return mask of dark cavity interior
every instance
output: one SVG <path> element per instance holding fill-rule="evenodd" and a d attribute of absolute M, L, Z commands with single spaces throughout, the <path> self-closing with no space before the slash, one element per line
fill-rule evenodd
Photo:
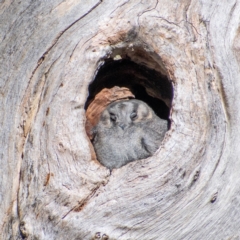
<path fill-rule="evenodd" d="M 171 106 L 171 102 L 173 97 L 173 88 L 171 82 L 165 74 L 164 76 L 161 72 L 136 63 L 128 59 L 122 59 L 116 61 L 112 59 L 107 59 L 103 65 L 99 70 L 96 76 L 94 81 L 90 84 L 89 89 L 89 96 L 87 100 L 85 106 L 85 110 L 94 98 L 96 94 L 100 92 L 104 88 L 111 88 L 115 86 L 124 87 L 129 88 L 131 92 L 135 95 L 135 98 L 143 101 L 147 103 L 155 112 L 160 118 L 165 119 L 169 121 L 169 115 Z"/>

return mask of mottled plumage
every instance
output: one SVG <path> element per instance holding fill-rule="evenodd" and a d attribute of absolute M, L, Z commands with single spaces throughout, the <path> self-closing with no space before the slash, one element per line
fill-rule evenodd
<path fill-rule="evenodd" d="M 139 100 L 134 99 L 132 100 L 124 100 L 111 103 L 102 113 L 98 123 L 93 130 L 94 140 L 93 138 L 93 143 L 99 162 L 110 169 L 118 168 L 132 161 L 139 159 L 143 159 L 153 155 L 158 148 L 166 133 L 168 124 L 166 120 L 160 119 L 147 104 Z"/>

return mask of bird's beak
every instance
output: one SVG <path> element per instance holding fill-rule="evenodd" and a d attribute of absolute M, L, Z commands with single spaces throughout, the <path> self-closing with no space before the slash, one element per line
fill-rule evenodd
<path fill-rule="evenodd" d="M 120 123 L 119 126 L 123 131 L 125 129 L 127 125 L 123 123 Z"/>

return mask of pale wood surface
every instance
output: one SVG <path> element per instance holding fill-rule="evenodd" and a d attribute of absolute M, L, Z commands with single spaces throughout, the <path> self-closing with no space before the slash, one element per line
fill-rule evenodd
<path fill-rule="evenodd" d="M 125 0 L 81 1 L 73 0 L 29 1 L 17 1 L 6 0 L 0 2 L 0 162 L 0 231 L 3 239 L 101 239 L 130 239 L 240 239 L 240 146 L 240 120 L 240 76 L 239 65 L 240 61 L 239 0 L 220 1 L 216 0 L 185 0 L 181 1 L 167 0 L 129 1 Z M 111 173 L 99 164 L 92 156 L 91 147 L 85 131 L 85 112 L 84 107 L 88 94 L 88 86 L 93 80 L 104 59 L 128 54 L 134 62 L 159 70 L 173 81 L 174 93 L 171 114 L 172 125 L 157 153 L 149 159 L 133 162 Z M 163 100 L 170 106 L 169 98 Z"/>

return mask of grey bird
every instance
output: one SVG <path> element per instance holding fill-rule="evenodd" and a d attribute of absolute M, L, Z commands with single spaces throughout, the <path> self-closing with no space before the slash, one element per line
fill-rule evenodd
<path fill-rule="evenodd" d="M 168 122 L 158 117 L 150 107 L 144 101 L 133 99 L 131 100 L 123 100 L 111 103 L 107 107 L 101 114 L 99 122 L 93 129 L 93 145 L 98 159 L 100 163 L 111 170 L 115 168 L 119 168 L 134 160 L 143 159 L 153 155 L 159 147 L 161 142 L 163 139 L 165 134 L 168 129 Z"/>

